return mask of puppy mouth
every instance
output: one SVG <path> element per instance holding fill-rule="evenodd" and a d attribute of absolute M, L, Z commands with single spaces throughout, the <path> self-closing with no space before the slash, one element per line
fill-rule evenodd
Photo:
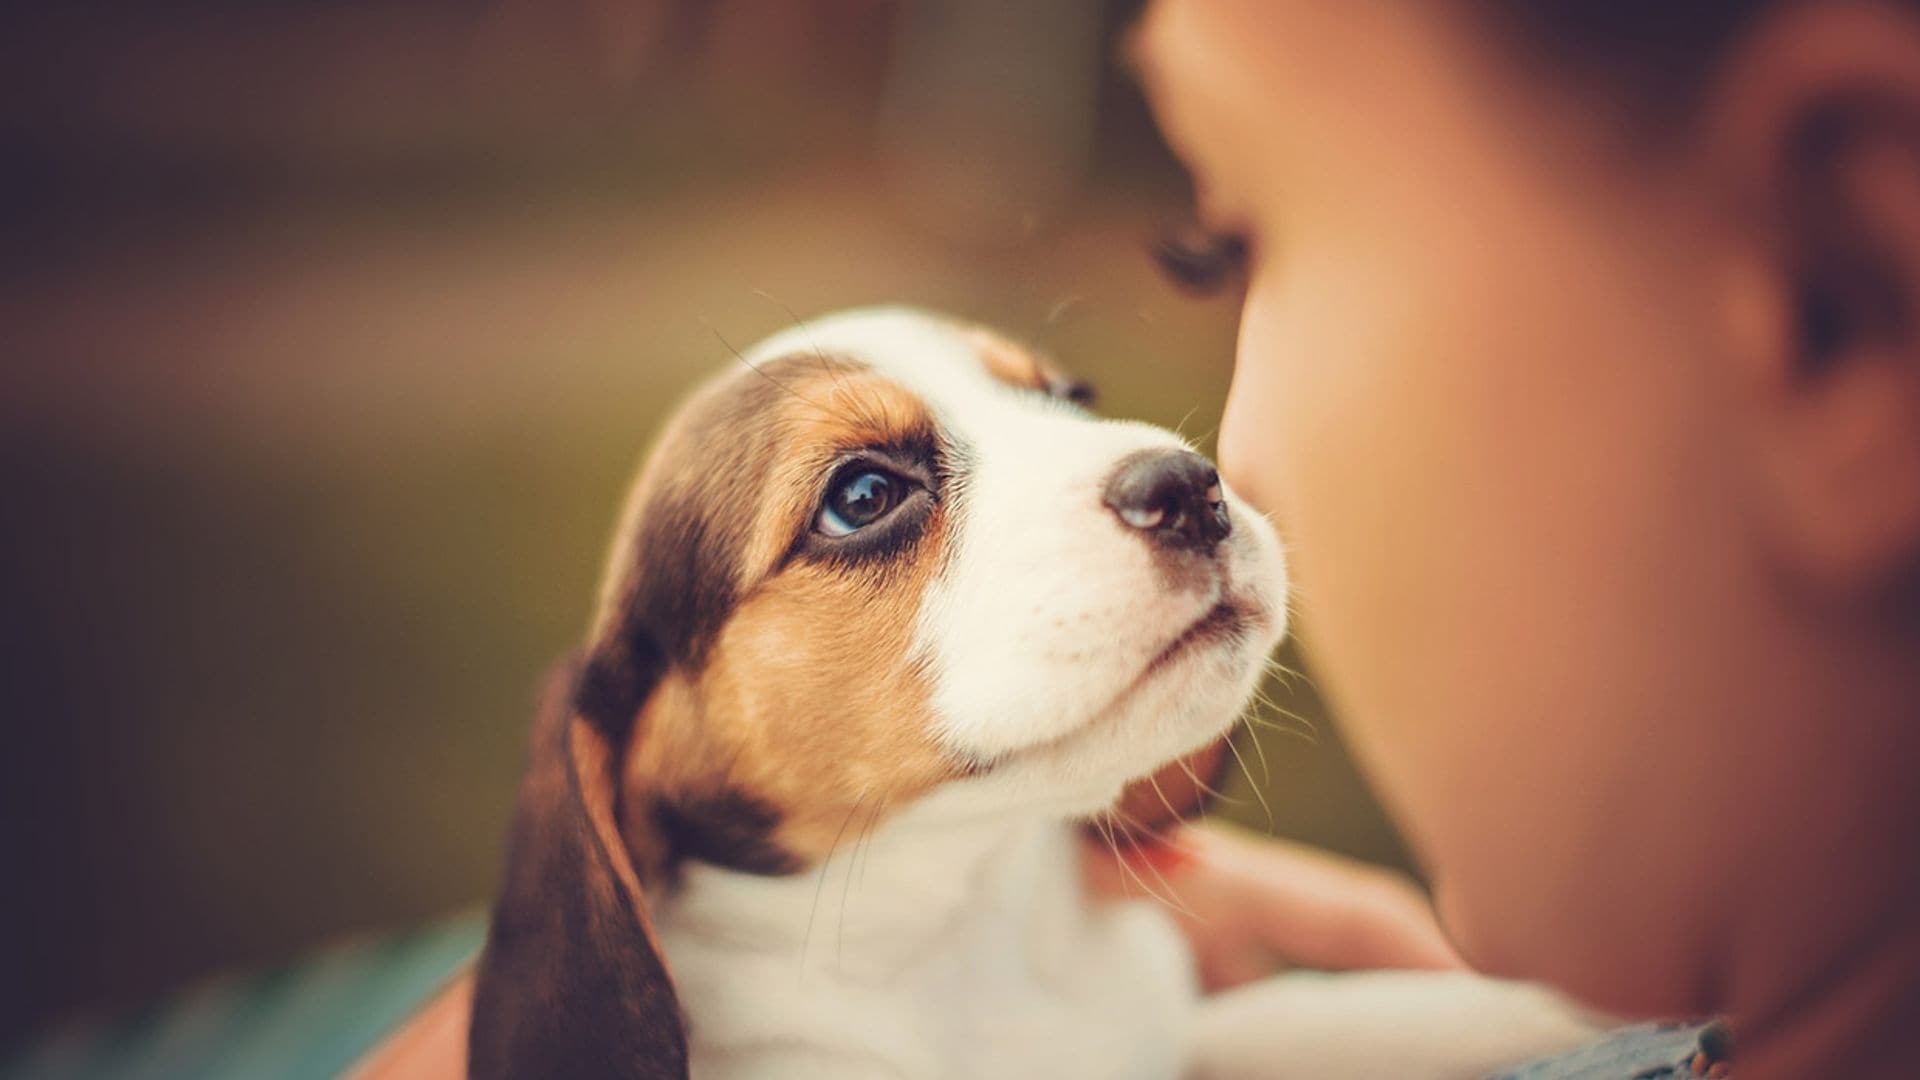
<path fill-rule="evenodd" d="M 1119 693 L 1094 716 L 1098 717 L 1116 713 L 1121 705 L 1169 668 L 1193 654 L 1222 645 L 1243 634 L 1265 617 L 1258 607 L 1245 601 L 1224 596 L 1161 649 Z"/>
<path fill-rule="evenodd" d="M 1123 687 L 1101 708 L 1093 712 L 1085 723 L 1050 739 L 1021 748 L 999 758 L 979 765 L 977 772 L 989 772 L 1009 761 L 1053 750 L 1089 737 L 1090 731 L 1110 725 L 1123 710 L 1123 704 L 1167 669 L 1195 653 L 1227 643 L 1231 639 L 1257 628 L 1267 617 L 1259 603 L 1225 596 L 1170 641 Z"/>
<path fill-rule="evenodd" d="M 1191 651 L 1212 645 L 1244 631 L 1253 620 L 1251 612 L 1233 600 L 1224 598 L 1178 635 L 1146 665 L 1138 682 L 1149 678 Z"/>

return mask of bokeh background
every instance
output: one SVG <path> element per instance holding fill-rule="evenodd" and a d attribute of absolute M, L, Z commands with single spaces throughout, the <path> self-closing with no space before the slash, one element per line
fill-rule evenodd
<path fill-rule="evenodd" d="M 494 883 L 538 675 L 582 630 L 617 501 L 638 454 L 675 397 L 741 346 L 812 313 L 878 301 L 953 310 L 1039 344 L 1100 387 L 1105 411 L 1176 425 L 1209 446 L 1231 368 L 1234 304 L 1183 298 L 1159 279 L 1146 253 L 1155 230 L 1181 218 L 1188 192 L 1116 57 L 1134 5 L 1093 0 L 552 0 L 181 3 L 97 3 L 0 14 L 0 588 L 0 762 L 0 1045 L 72 1011 L 113 1010 L 217 970 L 266 965 L 347 934 L 405 926 L 483 904 Z M 1302 677 L 1269 689 L 1287 713 L 1254 735 L 1221 815 L 1387 863 L 1405 859 Z"/>

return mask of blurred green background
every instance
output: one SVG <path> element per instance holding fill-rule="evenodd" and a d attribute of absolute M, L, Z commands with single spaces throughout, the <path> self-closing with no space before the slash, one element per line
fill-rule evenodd
<path fill-rule="evenodd" d="M 1187 191 L 1115 57 L 1133 5 L 1080 0 L 895 3 L 878 0 L 682 0 L 224 4 L 198 0 L 161 9 L 113 3 L 0 15 L 6 242 L 0 263 L 0 493 L 4 493 L 5 886 L 0 886 L 0 1043 L 61 1013 L 119 1006 L 215 970 L 269 963 L 349 932 L 399 926 L 484 902 L 495 880 L 531 697 L 542 669 L 582 631 L 618 498 L 650 430 L 690 383 L 790 317 L 883 300 L 947 309 L 1038 343 L 1101 388 L 1103 410 L 1179 426 L 1208 445 L 1231 369 L 1233 303 L 1183 299 L 1158 279 L 1145 251 L 1156 230 L 1184 213 Z M 1397 842 L 1354 776 L 1305 679 L 1269 692 L 1319 731 L 1312 739 L 1266 729 L 1245 755 L 1272 816 L 1237 781 L 1222 815 L 1385 862 L 1404 861 Z"/>

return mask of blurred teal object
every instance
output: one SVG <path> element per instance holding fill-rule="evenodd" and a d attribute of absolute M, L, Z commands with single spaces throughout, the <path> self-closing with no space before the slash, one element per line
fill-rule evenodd
<path fill-rule="evenodd" d="M 72 1023 L 3 1060 L 0 1076 L 15 1080 L 66 1078 L 282 1078 L 286 1080 L 339 1077 L 475 958 L 486 936 L 485 915 L 475 911 L 414 932 L 340 945 L 300 962 L 258 975 L 219 978 L 126 1017 Z"/>

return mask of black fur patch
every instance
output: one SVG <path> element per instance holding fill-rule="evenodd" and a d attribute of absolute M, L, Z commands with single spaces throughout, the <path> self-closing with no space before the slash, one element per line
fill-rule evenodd
<path fill-rule="evenodd" d="M 690 859 L 745 872 L 773 876 L 792 874 L 804 869 L 803 863 L 771 839 L 782 818 L 775 807 L 738 791 L 724 791 L 708 796 L 662 800 L 655 804 L 654 817 L 662 836 L 667 840 L 671 862 Z"/>
<path fill-rule="evenodd" d="M 741 381 L 723 394 L 698 403 L 684 419 L 684 430 L 695 435 L 660 447 L 660 484 L 640 511 L 631 543 L 616 627 L 592 646 L 588 666 L 575 690 L 575 708 L 604 732 L 621 732 L 629 725 L 661 673 L 669 667 L 698 668 L 708 647 L 736 606 L 742 555 L 751 535 L 760 484 L 784 449 L 777 425 L 766 423 L 793 379 L 830 361 L 795 358 L 759 366 L 764 378 Z"/>
<path fill-rule="evenodd" d="M 573 710 L 610 740 L 624 744 L 641 706 L 663 673 L 663 662 L 656 646 L 644 634 L 622 626 L 615 633 L 615 641 L 596 648 L 579 671 L 571 691 Z"/>

